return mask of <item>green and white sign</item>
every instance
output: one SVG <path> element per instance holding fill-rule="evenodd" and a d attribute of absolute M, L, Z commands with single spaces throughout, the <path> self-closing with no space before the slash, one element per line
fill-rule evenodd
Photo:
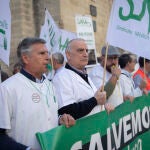
<path fill-rule="evenodd" d="M 131 103 L 128 101 L 122 104 L 113 111 L 109 115 L 104 111 L 88 117 L 83 118 L 77 121 L 75 126 L 68 128 L 64 126 L 60 126 L 44 133 L 37 133 L 37 137 L 42 148 L 42 150 L 82 150 L 114 150 L 118 149 L 131 150 L 150 150 L 150 145 L 149 141 L 150 137 L 150 95 L 148 96 L 143 96 L 135 99 L 133 103 Z"/>
<path fill-rule="evenodd" d="M 91 17 L 89 16 L 76 15 L 75 19 L 76 25 L 77 35 L 78 37 L 83 39 L 85 40 L 88 47 L 88 49 L 95 49 L 95 41 L 93 29 L 93 25 Z"/>
<path fill-rule="evenodd" d="M 41 29 L 40 38 L 42 38 L 46 40 L 46 45 L 49 51 L 50 52 L 54 52 L 58 51 L 64 54 L 65 57 L 65 51 L 68 41 L 69 41 L 74 38 L 76 38 L 76 34 L 65 30 L 59 29 L 52 17 L 48 11 L 47 9 L 45 12 L 45 22 Z"/>
<path fill-rule="evenodd" d="M 0 0 L 0 59 L 5 63 L 8 65 L 9 65 L 9 60 L 10 50 L 10 46 L 11 30 L 11 16 L 9 4 L 10 0 Z"/>
<path fill-rule="evenodd" d="M 148 0 L 114 0 L 113 3 L 108 29 L 107 36 L 107 42 L 111 45 L 116 46 L 136 54 L 144 57 L 150 59 L 150 10 L 150 1 Z"/>
<path fill-rule="evenodd" d="M 87 15 L 83 16 L 85 15 L 76 15 L 75 19 L 76 25 L 77 37 L 80 38 L 84 39 L 87 45 L 88 49 L 88 53 L 89 59 L 88 66 L 93 65 L 95 65 L 97 61 L 96 56 L 96 51 L 95 40 L 93 28 L 93 24 L 91 16 Z"/>

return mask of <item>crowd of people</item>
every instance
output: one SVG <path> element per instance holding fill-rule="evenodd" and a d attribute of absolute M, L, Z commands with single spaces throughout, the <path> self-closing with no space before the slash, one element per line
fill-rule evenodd
<path fill-rule="evenodd" d="M 88 49 L 84 40 L 79 38 L 69 41 L 65 52 L 66 54 L 66 64 L 64 61 L 64 57 L 61 53 L 57 52 L 49 56 L 48 54 L 48 50 L 45 45 L 46 41 L 39 38 L 25 38 L 18 44 L 17 53 L 19 60 L 15 67 L 16 68 L 13 72 L 14 75 L 10 77 L 0 84 L 0 150 L 40 150 L 40 146 L 35 135 L 38 132 L 44 132 L 60 125 L 64 124 L 67 128 L 75 125 L 77 119 L 91 115 L 99 112 L 105 110 L 109 113 L 126 100 L 133 101 L 135 97 L 141 96 L 150 92 L 150 60 L 139 57 L 139 69 L 132 75 L 137 61 L 135 55 L 128 53 L 121 54 L 118 48 L 111 46 L 108 47 L 108 52 L 106 52 L 107 46 L 102 47 L 101 54 L 100 63 L 93 68 L 89 74 L 87 73 L 86 66 L 88 63 Z M 49 62 L 54 70 L 54 73 L 52 77 L 47 76 L 48 66 Z M 105 78 L 104 75 L 105 70 L 106 71 Z M 105 59 L 107 54 L 107 60 Z"/>

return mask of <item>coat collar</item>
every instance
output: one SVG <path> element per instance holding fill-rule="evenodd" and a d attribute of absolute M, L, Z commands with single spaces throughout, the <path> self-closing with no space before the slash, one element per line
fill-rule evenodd
<path fill-rule="evenodd" d="M 20 71 L 20 73 L 24 75 L 26 77 L 34 82 L 41 83 L 45 80 L 45 79 L 44 75 L 43 75 L 41 80 L 40 80 L 36 78 L 32 75 L 22 68 Z"/>

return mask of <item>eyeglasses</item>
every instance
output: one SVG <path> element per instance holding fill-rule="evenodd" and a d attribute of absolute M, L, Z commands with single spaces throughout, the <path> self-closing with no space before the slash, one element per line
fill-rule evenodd
<path fill-rule="evenodd" d="M 80 48 L 79 49 L 78 47 L 77 52 L 82 53 L 86 51 L 88 54 L 88 49 Z"/>
<path fill-rule="evenodd" d="M 137 60 L 132 60 L 133 63 L 137 63 Z"/>
<path fill-rule="evenodd" d="M 118 56 L 108 56 L 109 61 L 110 60 L 114 60 L 118 59 Z"/>

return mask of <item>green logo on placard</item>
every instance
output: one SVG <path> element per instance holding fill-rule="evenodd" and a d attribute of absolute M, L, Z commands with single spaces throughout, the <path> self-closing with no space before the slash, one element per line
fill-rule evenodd
<path fill-rule="evenodd" d="M 0 20 L 0 47 L 4 48 L 4 50 L 7 50 L 7 44 L 6 31 L 8 29 L 8 25 L 6 20 Z M 5 31 L 5 29 L 6 29 L 6 30 Z"/>
<path fill-rule="evenodd" d="M 1 29 L 0 30 L 0 47 L 4 48 L 4 50 L 7 50 L 7 40 L 5 36 L 5 30 Z"/>
<path fill-rule="evenodd" d="M 59 50 L 64 51 L 66 48 L 69 41 L 69 37 L 68 39 L 67 37 L 64 43 L 62 43 L 62 36 L 60 36 L 59 39 L 58 43 L 59 41 Z"/>
<path fill-rule="evenodd" d="M 143 0 L 142 7 L 142 8 L 139 14 L 134 14 L 134 4 L 132 0 L 127 0 L 128 4 L 129 4 L 130 10 L 129 14 L 126 16 L 123 15 L 123 7 L 120 7 L 119 10 L 119 15 L 120 19 L 124 20 L 125 21 L 130 20 L 128 19 L 138 20 L 136 21 L 141 21 L 143 17 L 145 14 L 146 8 L 147 8 L 149 16 L 149 20 L 148 31 L 149 34 L 150 30 L 150 0 Z"/>
<path fill-rule="evenodd" d="M 79 25 L 82 25 L 91 26 L 91 24 L 87 19 L 83 18 L 82 19 L 78 19 L 77 21 Z"/>
<path fill-rule="evenodd" d="M 49 29 L 48 31 L 49 33 L 48 32 L 50 39 L 49 44 L 52 46 L 50 47 L 54 47 L 55 41 L 55 33 L 53 25 L 51 24 L 49 18 L 47 21 Z"/>

